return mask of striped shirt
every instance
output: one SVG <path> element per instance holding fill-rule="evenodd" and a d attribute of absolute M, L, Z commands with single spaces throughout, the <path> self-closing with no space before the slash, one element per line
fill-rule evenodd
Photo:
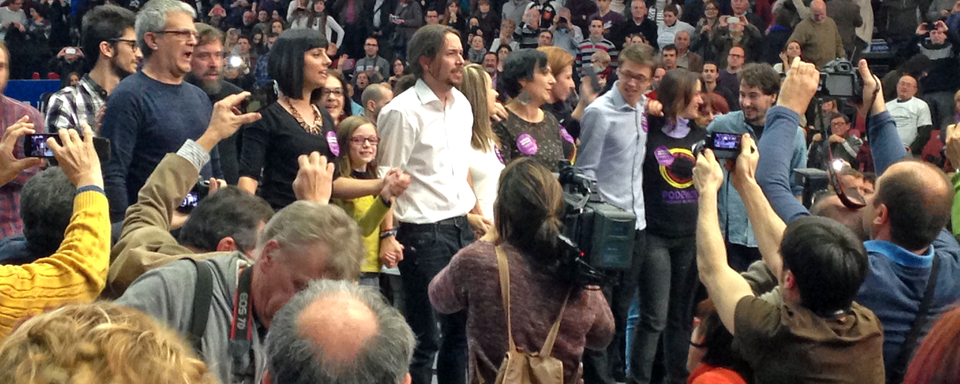
<path fill-rule="evenodd" d="M 97 117 L 105 105 L 108 93 L 88 75 L 85 75 L 77 85 L 64 88 L 54 94 L 49 98 L 44 128 L 47 133 L 56 133 L 60 128 L 71 129 L 76 129 L 83 124 L 89 125 L 95 134 L 99 135 L 99 121 Z"/>
<path fill-rule="evenodd" d="M 576 68 L 581 74 L 583 77 L 582 69 L 585 65 L 589 66 L 591 62 L 592 56 L 596 51 L 606 51 L 609 55 L 611 59 L 610 66 L 616 69 L 617 63 L 617 57 L 618 53 L 615 46 L 610 40 L 602 38 L 594 42 L 592 36 L 582 41 L 579 46 L 579 51 L 576 57 Z"/>
<path fill-rule="evenodd" d="M 15 179 L 0 187 L 0 237 L 8 237 L 22 232 L 22 222 L 20 216 L 20 191 L 27 180 L 39 171 L 39 167 L 34 167 L 20 172 Z M 0 136 L 8 128 L 24 116 L 29 116 L 29 122 L 37 124 L 42 118 L 39 112 L 29 105 L 5 96 L 0 95 Z M 24 158 L 23 141 L 17 139 L 13 153 L 15 158 Z"/>

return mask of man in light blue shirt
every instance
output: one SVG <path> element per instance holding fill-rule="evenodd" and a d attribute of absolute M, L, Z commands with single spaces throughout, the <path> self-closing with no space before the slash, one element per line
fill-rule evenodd
<path fill-rule="evenodd" d="M 707 127 L 708 132 L 715 133 L 750 134 L 756 141 L 761 139 L 767 118 L 767 110 L 776 105 L 780 90 L 780 76 L 768 63 L 748 64 L 739 75 L 739 98 L 742 110 L 719 116 Z M 721 229 L 727 244 L 728 262 L 736 271 L 746 271 L 751 263 L 761 259 L 754 231 L 747 217 L 744 204 L 739 194 L 733 187 L 724 169 L 725 177 L 724 182 L 719 192 L 718 208 Z M 807 154 L 803 130 L 798 125 L 793 139 L 789 178 L 793 195 L 802 193 L 802 187 L 794 185 L 794 169 L 805 167 Z"/>
<path fill-rule="evenodd" d="M 616 320 L 616 336 L 605 352 L 584 351 L 584 381 L 592 383 L 612 383 L 611 372 L 622 371 L 624 366 L 623 355 L 627 312 L 638 287 L 641 255 L 645 247 L 645 231 L 646 225 L 642 185 L 642 165 L 647 141 L 646 102 L 644 94 L 650 87 L 654 66 L 652 49 L 644 45 L 630 45 L 620 52 L 618 72 L 619 79 L 611 90 L 598 98 L 585 109 L 582 120 L 581 142 L 576 166 L 588 176 L 596 178 L 600 195 L 607 202 L 637 215 L 635 241 L 632 267 L 621 275 L 621 280 L 612 292 L 604 290 Z"/>

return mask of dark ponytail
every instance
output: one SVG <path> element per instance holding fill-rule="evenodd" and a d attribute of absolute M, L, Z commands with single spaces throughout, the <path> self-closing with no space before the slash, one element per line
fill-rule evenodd
<path fill-rule="evenodd" d="M 561 256 L 564 251 L 558 237 L 562 228 L 559 216 L 562 205 L 562 188 L 554 175 L 547 169 L 531 158 L 525 157 L 510 162 L 501 174 L 498 195 L 494 208 L 497 229 L 502 241 L 518 249 L 535 268 L 567 284 L 575 284 L 575 268 L 565 264 Z"/>

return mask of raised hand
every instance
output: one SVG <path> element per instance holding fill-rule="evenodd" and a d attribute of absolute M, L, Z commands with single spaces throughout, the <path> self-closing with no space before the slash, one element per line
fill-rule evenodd
<path fill-rule="evenodd" d="M 722 169 L 711 149 L 706 149 L 698 155 L 696 164 L 693 170 L 694 182 L 696 189 L 701 192 L 718 192 L 723 182 L 723 174 Z"/>
<path fill-rule="evenodd" d="M 214 104 L 212 117 L 206 131 L 196 142 L 209 152 L 218 143 L 222 140 L 232 136 L 241 126 L 258 121 L 262 116 L 258 113 L 242 113 L 239 109 L 242 101 L 251 95 L 248 91 L 228 96 Z"/>
<path fill-rule="evenodd" d="M 97 154 L 93 145 L 94 134 L 89 126 L 85 124 L 82 127 L 85 136 L 81 139 L 77 130 L 69 129 L 60 129 L 59 134 L 62 144 L 58 144 L 53 137 L 47 139 L 47 146 L 52 150 L 59 165 L 71 182 L 78 188 L 89 185 L 93 185 L 102 188 L 104 186 L 100 162 Z"/>
<path fill-rule="evenodd" d="M 0 141 L 0 186 L 15 179 L 20 172 L 32 167 L 41 165 L 44 162 L 39 158 L 33 158 L 17 159 L 14 154 L 15 145 L 23 135 L 36 133 L 33 129 L 34 125 L 29 122 L 29 116 L 24 116 L 11 126 L 6 128 Z"/>
<path fill-rule="evenodd" d="M 810 63 L 803 63 L 799 57 L 794 58 L 789 71 L 782 85 L 777 105 L 787 107 L 800 115 L 804 114 L 810 101 L 815 94 L 819 85 L 820 74 L 815 65 Z"/>
<path fill-rule="evenodd" d="M 333 176 L 335 165 L 333 162 L 328 163 L 326 158 L 317 152 L 313 152 L 309 155 L 303 155 L 299 156 L 298 161 L 300 167 L 292 186 L 298 200 L 302 200 L 311 201 L 323 204 L 328 204 L 332 191 Z"/>

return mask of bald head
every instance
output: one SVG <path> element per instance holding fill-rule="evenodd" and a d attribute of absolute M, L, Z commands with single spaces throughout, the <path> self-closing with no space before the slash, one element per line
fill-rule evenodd
<path fill-rule="evenodd" d="M 377 291 L 345 281 L 317 280 L 290 300 L 276 316 L 270 328 L 267 341 L 270 377 L 273 384 L 326 383 L 401 383 L 406 379 L 415 344 L 414 335 L 399 311 L 389 306 Z"/>
<path fill-rule="evenodd" d="M 871 216 L 863 218 L 875 225 L 889 226 L 890 241 L 910 251 L 922 250 L 929 246 L 948 222 L 953 202 L 952 188 L 942 171 L 924 162 L 911 160 L 905 160 L 890 166 L 877 181 L 877 191 L 867 204 L 872 205 L 866 213 Z M 879 213 L 884 206 L 887 212 L 887 220 L 878 220 Z"/>
<path fill-rule="evenodd" d="M 827 16 L 826 3 L 822 0 L 814 0 L 811 4 L 810 8 L 812 13 L 812 17 L 814 21 L 818 23 L 823 21 Z"/>
<path fill-rule="evenodd" d="M 826 217 L 834 220 L 847 227 L 859 237 L 863 241 L 869 240 L 869 235 L 864 231 L 863 224 L 863 214 L 858 210 L 850 209 L 843 205 L 840 199 L 835 193 L 831 195 L 820 199 L 811 208 L 810 213 L 815 216 Z"/>
<path fill-rule="evenodd" d="M 376 83 L 365 88 L 361 96 L 361 102 L 367 118 L 376 123 L 380 111 L 385 105 L 391 101 L 394 95 L 390 87 L 384 83 Z"/>
<path fill-rule="evenodd" d="M 301 312 L 296 321 L 298 333 L 301 337 L 309 340 L 318 348 L 324 352 L 324 356 L 327 361 L 337 364 L 345 364 L 356 359 L 363 347 L 378 331 L 376 318 L 372 310 L 356 297 L 344 292 L 335 292 L 325 296 L 319 297 L 314 300 Z"/>

